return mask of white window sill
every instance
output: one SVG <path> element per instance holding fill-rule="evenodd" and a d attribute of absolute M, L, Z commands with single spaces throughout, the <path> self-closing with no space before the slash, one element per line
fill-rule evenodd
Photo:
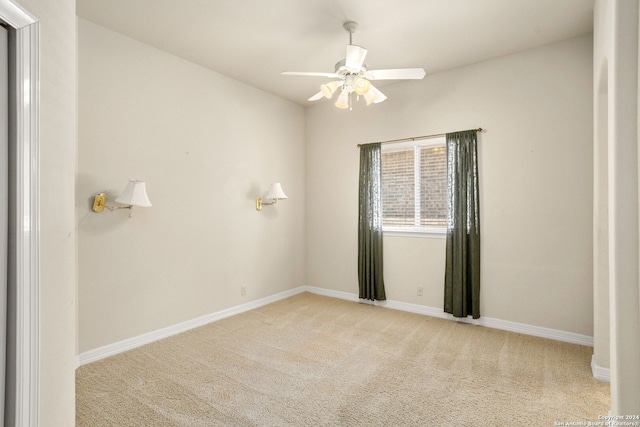
<path fill-rule="evenodd" d="M 420 228 L 398 227 L 383 227 L 383 233 L 385 236 L 400 237 L 427 238 L 446 239 L 446 228 Z"/>

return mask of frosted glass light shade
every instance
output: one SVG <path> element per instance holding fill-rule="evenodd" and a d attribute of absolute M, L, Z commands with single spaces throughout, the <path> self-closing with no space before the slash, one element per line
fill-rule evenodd
<path fill-rule="evenodd" d="M 288 198 L 284 192 L 283 191 L 280 183 L 275 183 L 271 184 L 270 188 L 265 198 L 268 199 L 273 200 L 282 199 L 286 199 Z"/>
<path fill-rule="evenodd" d="M 377 95 L 373 90 L 369 90 L 364 94 L 364 98 L 366 102 L 367 105 L 369 105 L 376 100 L 377 96 Z"/>
<path fill-rule="evenodd" d="M 373 103 L 376 104 L 380 103 L 387 99 L 387 96 L 386 96 L 376 88 L 372 86 L 371 87 L 371 91 L 375 93 L 376 95 L 375 99 L 374 99 Z"/>
<path fill-rule="evenodd" d="M 146 191 L 146 186 L 144 181 L 131 179 L 122 193 L 115 201 L 119 203 L 132 206 L 147 207 L 151 207 L 152 205 Z"/>
<path fill-rule="evenodd" d="M 357 95 L 365 95 L 369 90 L 371 86 L 370 82 L 367 79 L 363 78 L 355 78 L 354 83 L 355 91 Z"/>
<path fill-rule="evenodd" d="M 341 93 L 336 103 L 335 102 L 335 106 L 342 109 L 346 109 L 349 108 L 349 103 L 348 92 L 345 88 Z"/>
<path fill-rule="evenodd" d="M 321 91 L 323 95 L 327 98 L 331 98 L 333 94 L 341 84 L 341 82 L 333 81 L 335 82 L 329 82 L 331 83 L 321 85 Z"/>

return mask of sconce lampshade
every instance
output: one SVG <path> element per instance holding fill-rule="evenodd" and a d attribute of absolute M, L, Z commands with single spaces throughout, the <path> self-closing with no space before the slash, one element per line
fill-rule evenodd
<path fill-rule="evenodd" d="M 146 191 L 145 181 L 130 179 L 125 189 L 119 197 L 114 200 L 117 202 L 126 205 L 144 207 L 151 207 L 152 205 Z"/>
<path fill-rule="evenodd" d="M 283 191 L 280 183 L 272 183 L 269 190 L 265 198 L 273 200 L 278 199 L 286 199 L 288 198 L 284 192 Z"/>

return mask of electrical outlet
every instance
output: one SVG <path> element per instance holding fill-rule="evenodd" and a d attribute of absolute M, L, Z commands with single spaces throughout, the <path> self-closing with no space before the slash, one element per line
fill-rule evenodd
<path fill-rule="evenodd" d="M 417 290 L 417 296 L 423 296 L 423 287 L 418 287 Z"/>
<path fill-rule="evenodd" d="M 241 295 L 246 295 L 247 291 L 247 289 L 246 285 L 242 285 L 241 288 Z"/>

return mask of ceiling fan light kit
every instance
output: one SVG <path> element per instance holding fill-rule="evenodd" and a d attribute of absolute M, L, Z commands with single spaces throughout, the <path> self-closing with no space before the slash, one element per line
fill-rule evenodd
<path fill-rule="evenodd" d="M 338 88 L 342 88 L 335 106 L 342 109 L 352 109 L 352 93 L 356 93 L 356 101 L 362 95 L 367 105 L 382 102 L 388 98 L 379 90 L 371 84 L 371 80 L 418 80 L 424 78 L 426 72 L 421 68 L 388 69 L 382 70 L 369 70 L 364 62 L 368 49 L 352 44 L 352 36 L 357 28 L 357 23 L 350 21 L 343 24 L 343 28 L 349 33 L 349 43 L 346 50 L 346 58 L 336 63 L 334 73 L 310 72 L 283 72 L 282 75 L 294 75 L 338 78 L 339 80 L 320 85 L 320 91 L 307 100 L 316 101 L 325 98 L 331 98 Z"/>

